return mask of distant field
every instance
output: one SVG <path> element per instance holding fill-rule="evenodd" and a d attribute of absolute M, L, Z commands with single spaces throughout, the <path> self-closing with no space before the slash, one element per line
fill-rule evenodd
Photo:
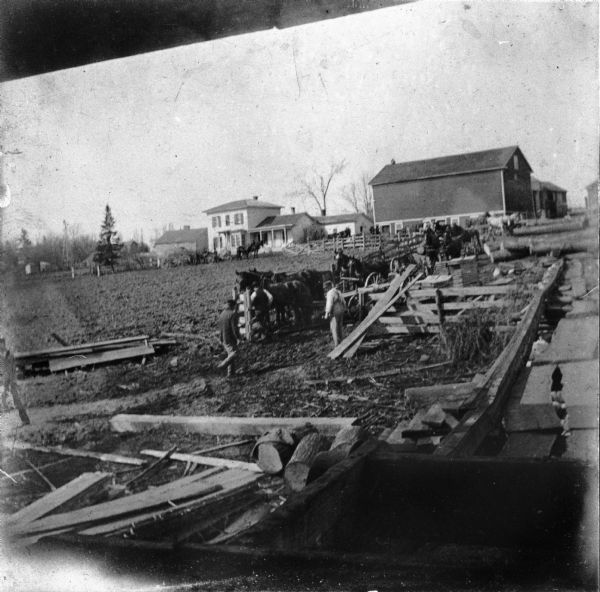
<path fill-rule="evenodd" d="M 235 271 L 257 267 L 259 270 L 296 271 L 306 268 L 322 270 L 330 269 L 332 253 L 321 253 L 309 256 L 287 257 L 282 254 L 241 261 L 224 262 L 213 264 L 106 274 L 99 277 L 88 275 L 71 278 L 65 274 L 22 279 L 3 286 L 1 319 L 4 331 L 12 348 L 19 351 L 60 345 L 52 336 L 53 331 L 70 344 L 141 334 L 156 335 L 163 331 L 208 332 L 215 330 L 217 317 L 225 300 L 230 294 L 236 282 Z"/>

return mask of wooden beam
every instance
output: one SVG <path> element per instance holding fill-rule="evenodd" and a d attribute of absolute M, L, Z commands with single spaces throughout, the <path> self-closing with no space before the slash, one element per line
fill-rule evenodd
<path fill-rule="evenodd" d="M 19 441 L 10 441 L 4 440 L 2 444 L 8 450 L 14 449 L 19 450 L 31 450 L 39 452 L 94 459 L 105 462 L 141 466 L 148 463 L 142 459 L 107 453 L 103 453 L 67 448 L 56 446 L 41 446 Z"/>
<path fill-rule="evenodd" d="M 15 352 L 14 356 L 15 360 L 36 357 L 34 358 L 43 357 L 47 358 L 52 357 L 63 357 L 70 354 L 80 353 L 81 350 L 90 351 L 96 351 L 104 348 L 113 349 L 120 347 L 130 347 L 132 343 L 144 342 L 150 338 L 147 334 L 137 336 L 99 342 L 93 343 L 88 343 L 77 345 L 22 352 Z"/>
<path fill-rule="evenodd" d="M 169 456 L 171 460 L 187 462 L 201 465 L 219 467 L 241 469 L 253 472 L 262 473 L 262 471 L 258 465 L 251 463 L 229 459 L 196 455 L 196 454 L 173 453 Z M 153 450 L 150 449 L 146 450 L 142 450 L 140 454 L 160 458 L 165 455 L 165 451 Z"/>
<path fill-rule="evenodd" d="M 112 430 L 119 432 L 134 432 L 155 428 L 159 426 L 168 426 L 185 432 L 198 433 L 209 435 L 258 436 L 271 429 L 282 428 L 296 428 L 310 422 L 321 434 L 333 436 L 342 428 L 354 424 L 356 417 L 300 417 L 296 418 L 258 417 L 197 416 L 175 416 L 120 414 L 111 418 L 110 423 Z"/>
<path fill-rule="evenodd" d="M 444 298 L 458 297 L 460 298 L 481 296 L 494 295 L 503 295 L 515 291 L 515 286 L 491 286 L 486 286 L 452 287 L 440 288 Z M 412 299 L 422 300 L 423 299 L 434 299 L 436 290 L 432 288 L 427 288 L 423 289 L 413 289 L 409 291 L 408 297 Z"/>
<path fill-rule="evenodd" d="M 83 473 L 73 480 L 69 482 L 11 515 L 7 517 L 6 522 L 7 526 L 28 523 L 41 518 L 64 508 L 67 504 L 71 505 L 79 499 L 104 491 L 106 484 L 111 480 L 112 476 L 110 473 L 92 472 L 87 473 Z"/>
<path fill-rule="evenodd" d="M 153 347 L 145 345 L 135 347 L 130 347 L 94 353 L 86 355 L 76 355 L 71 357 L 59 359 L 53 359 L 49 361 L 49 368 L 51 372 L 56 372 L 69 369 L 111 362 L 121 360 L 147 356 L 155 353 Z"/>

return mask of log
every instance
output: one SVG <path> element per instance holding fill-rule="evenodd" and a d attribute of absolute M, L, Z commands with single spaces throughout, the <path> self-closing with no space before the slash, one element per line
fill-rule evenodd
<path fill-rule="evenodd" d="M 446 414 L 439 403 L 434 403 L 428 410 L 425 415 L 422 419 L 422 423 L 437 429 L 442 428 L 445 422 Z"/>
<path fill-rule="evenodd" d="M 356 417 L 300 417 L 296 418 L 258 417 L 195 416 L 142 415 L 126 414 L 119 414 L 110 419 L 111 429 L 118 432 L 135 432 L 162 426 L 167 426 L 178 429 L 184 432 L 202 433 L 208 435 L 260 436 L 267 431 L 274 428 L 294 428 L 310 423 L 321 433 L 328 436 L 334 436 L 340 428 L 354 424 Z"/>
<path fill-rule="evenodd" d="M 291 458 L 295 448 L 304 436 L 317 431 L 310 423 L 291 431 L 280 428 L 275 430 L 271 430 L 262 436 L 257 442 L 252 452 L 252 456 L 257 459 L 258 466 L 267 474 L 279 474 Z"/>
<path fill-rule="evenodd" d="M 327 439 L 322 434 L 316 433 L 311 433 L 304 437 L 298 445 L 284 471 L 284 481 L 286 485 L 291 491 L 296 492 L 300 491 L 305 487 L 308 482 L 309 472 L 315 458 L 318 453 L 327 449 L 329 445 Z"/>
<path fill-rule="evenodd" d="M 54 372 L 92 365 L 106 363 L 151 355 L 155 353 L 153 347 L 145 345 L 135 347 L 130 347 L 92 353 L 87 355 L 75 355 L 67 358 L 51 359 L 49 363 L 50 372 Z"/>

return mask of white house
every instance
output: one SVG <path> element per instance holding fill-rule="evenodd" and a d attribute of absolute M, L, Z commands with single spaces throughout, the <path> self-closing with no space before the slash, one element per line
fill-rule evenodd
<path fill-rule="evenodd" d="M 352 213 L 350 214 L 343 214 L 317 217 L 316 219 L 324 228 L 328 235 L 344 232 L 346 229 L 350 229 L 350 235 L 368 233 L 373 224 L 373 220 L 362 213 Z"/>
<path fill-rule="evenodd" d="M 253 199 L 232 201 L 209 209 L 204 212 L 210 217 L 210 221 L 208 231 L 210 248 L 217 251 L 225 249 L 235 252 L 239 246 L 247 246 L 251 241 L 250 229 L 254 229 L 266 218 L 280 215 L 282 207 L 268 202 L 258 200 L 258 196 L 254 196 Z"/>

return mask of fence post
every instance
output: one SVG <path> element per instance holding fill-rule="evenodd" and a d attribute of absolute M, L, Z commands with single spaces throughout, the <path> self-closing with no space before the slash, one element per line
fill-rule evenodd
<path fill-rule="evenodd" d="M 247 341 L 251 341 L 252 337 L 252 323 L 251 312 L 250 291 L 247 287 L 244 294 L 244 315 L 245 333 L 245 337 Z"/>

